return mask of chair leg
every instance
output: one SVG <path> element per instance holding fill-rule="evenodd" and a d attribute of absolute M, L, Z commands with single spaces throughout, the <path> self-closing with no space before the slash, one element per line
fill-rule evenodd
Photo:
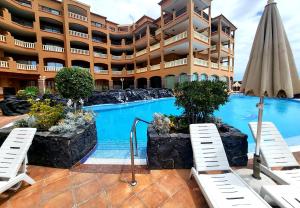
<path fill-rule="evenodd" d="M 193 175 L 193 174 L 191 169 L 189 176 L 190 181 L 191 180 Z"/>
<path fill-rule="evenodd" d="M 31 177 L 26 174 L 25 173 L 23 180 L 29 184 L 32 185 L 36 182 L 31 178 Z"/>

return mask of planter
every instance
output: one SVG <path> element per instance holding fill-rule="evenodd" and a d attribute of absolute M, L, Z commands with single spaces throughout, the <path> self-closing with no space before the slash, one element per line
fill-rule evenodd
<path fill-rule="evenodd" d="M 147 151 L 148 161 L 148 165 L 150 169 L 190 169 L 193 165 L 193 153 L 189 134 L 183 134 L 179 133 L 171 134 L 159 135 L 153 127 L 150 124 L 147 131 L 148 141 Z M 223 124 L 218 127 L 226 153 L 230 166 L 247 166 L 248 159 L 247 155 L 248 151 L 248 147 L 247 136 L 236 129 L 227 125 Z"/>
<path fill-rule="evenodd" d="M 91 124 L 84 129 L 77 129 L 77 132 L 73 133 L 69 133 L 61 135 L 55 134 L 48 132 L 37 132 L 33 140 L 33 142 L 28 152 L 28 159 L 30 165 L 34 165 L 51 167 L 60 168 L 69 168 L 71 167 L 82 159 L 93 150 L 97 142 L 96 128 L 95 124 Z M 0 142 L 1 146 L 11 130 L 10 127 L 6 129 L 0 129 Z"/>

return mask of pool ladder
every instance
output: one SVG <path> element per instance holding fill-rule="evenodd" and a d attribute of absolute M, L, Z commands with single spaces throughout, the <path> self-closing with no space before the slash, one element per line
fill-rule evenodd
<path fill-rule="evenodd" d="M 141 122 L 148 124 L 152 124 L 151 123 L 139 118 L 135 118 L 131 128 L 130 135 L 130 144 L 131 162 L 131 168 L 132 178 L 130 184 L 132 186 L 138 185 L 135 177 L 135 163 L 134 165 L 135 156 L 138 156 L 138 146 L 137 139 L 136 128 L 138 123 Z M 133 143 L 134 141 L 134 145 Z"/>

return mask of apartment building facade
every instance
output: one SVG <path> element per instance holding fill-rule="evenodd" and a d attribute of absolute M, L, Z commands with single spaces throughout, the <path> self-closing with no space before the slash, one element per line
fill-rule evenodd
<path fill-rule="evenodd" d="M 231 86 L 234 72 L 234 51 L 235 43 L 234 39 L 236 28 L 227 18 L 222 15 L 211 19 L 211 0 L 163 0 L 159 3 L 161 10 L 161 17 L 154 19 L 144 16 L 133 24 L 127 25 L 119 25 L 102 16 L 91 12 L 90 6 L 74 0 L 0 0 L 0 95 L 21 89 L 27 86 L 44 86 L 54 89 L 54 77 L 61 68 L 66 67 L 78 66 L 90 71 L 95 80 L 95 89 L 100 90 L 122 88 L 142 88 L 151 87 L 156 88 L 160 87 L 173 88 L 176 82 L 210 79 L 219 79 L 226 82 Z"/>

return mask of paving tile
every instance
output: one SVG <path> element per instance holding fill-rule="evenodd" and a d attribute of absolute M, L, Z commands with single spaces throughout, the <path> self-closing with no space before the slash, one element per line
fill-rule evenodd
<path fill-rule="evenodd" d="M 127 199 L 131 197 L 134 193 L 131 186 L 127 183 L 121 182 L 122 183 L 118 183 L 113 186 L 112 186 L 107 190 L 108 198 L 111 203 L 112 206 L 115 207 L 119 206 Z"/>
<path fill-rule="evenodd" d="M 101 174 L 97 174 L 98 178 L 98 182 L 105 187 L 109 187 L 121 182 L 120 179 L 120 175 L 118 174 L 107 174 L 99 173 Z"/>
<path fill-rule="evenodd" d="M 26 208 L 31 207 L 29 208 L 34 208 L 38 207 L 39 204 L 41 200 L 41 191 L 37 190 L 38 191 L 31 191 L 33 192 L 28 191 L 24 194 L 22 196 L 18 196 L 16 195 L 10 199 L 10 203 L 11 207 L 22 208 Z"/>
<path fill-rule="evenodd" d="M 97 195 L 91 198 L 87 201 L 86 201 L 78 206 L 80 207 L 78 208 L 103 208 L 108 207 L 108 202 L 107 197 L 105 192 L 103 192 L 105 191 L 101 192 Z"/>
<path fill-rule="evenodd" d="M 92 197 L 96 196 L 97 195 L 101 192 L 102 188 L 102 186 L 96 181 L 98 180 L 92 180 L 88 182 L 76 188 L 75 187 L 74 193 L 75 191 L 75 199 L 77 204 L 87 200 Z"/>
<path fill-rule="evenodd" d="M 47 185 L 60 180 L 63 178 L 64 178 L 70 175 L 70 174 L 69 170 L 65 169 L 57 169 L 51 168 L 53 169 L 48 170 L 48 175 L 44 180 L 44 185 L 47 186 Z"/>
<path fill-rule="evenodd" d="M 69 189 L 70 189 L 71 185 L 70 178 L 67 176 L 54 181 L 54 182 L 48 184 L 43 187 L 43 200 L 46 200 L 51 198 Z"/>
<path fill-rule="evenodd" d="M 97 178 L 96 174 L 88 173 L 74 173 L 70 175 L 70 177 L 72 185 L 74 185 L 78 186 L 83 183 L 85 183 L 92 180 L 97 180 Z"/>
<path fill-rule="evenodd" d="M 169 198 L 167 193 L 160 188 L 157 184 L 152 184 L 152 185 L 148 187 L 138 194 L 137 195 L 140 200 L 149 207 L 154 208 L 158 207 Z"/>
<path fill-rule="evenodd" d="M 71 191 L 66 191 L 48 200 L 41 205 L 41 207 L 48 208 L 62 208 L 62 207 L 66 208 L 70 208 L 74 207 L 74 203 L 73 198 Z"/>
<path fill-rule="evenodd" d="M 171 174 L 173 175 L 166 175 L 159 179 L 159 182 L 158 180 L 157 184 L 161 189 L 165 190 L 165 191 L 168 195 L 170 197 L 178 191 L 184 184 L 185 183 L 183 179 L 179 177 L 175 176 L 177 175 Z"/>
<path fill-rule="evenodd" d="M 120 207 L 123 208 L 145 208 L 147 207 L 138 197 L 134 195 L 135 196 L 133 196 L 128 199 L 124 201 Z"/>

